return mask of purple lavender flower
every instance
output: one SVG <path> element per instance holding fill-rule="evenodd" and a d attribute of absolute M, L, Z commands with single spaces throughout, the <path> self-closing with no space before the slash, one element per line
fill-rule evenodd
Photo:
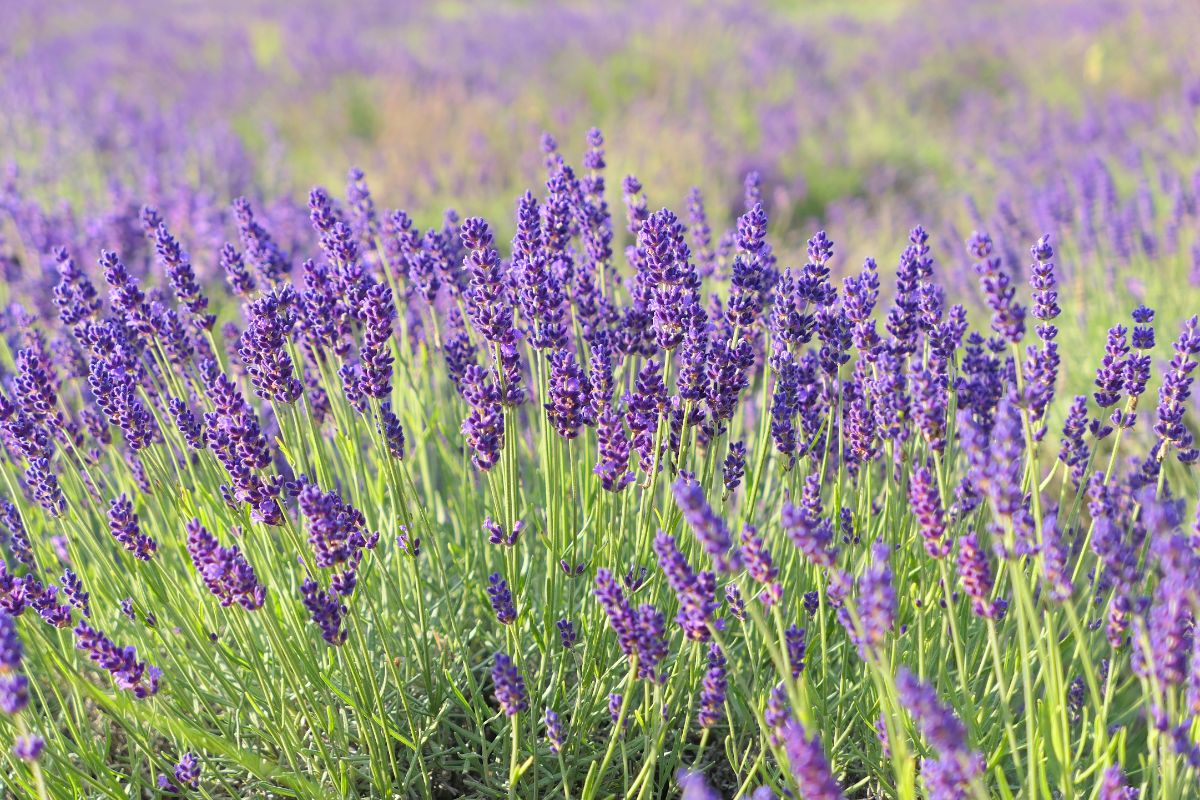
<path fill-rule="evenodd" d="M 774 747 L 782 747 L 784 729 L 793 719 L 788 700 L 787 690 L 783 683 L 779 683 L 769 692 L 763 715 L 767 727 L 769 731 L 769 742 Z"/>
<path fill-rule="evenodd" d="M 843 308 L 847 318 L 854 326 L 853 341 L 856 348 L 870 360 L 881 343 L 871 317 L 879 297 L 879 282 L 876 261 L 867 257 L 859 274 L 846 277 L 843 282 Z"/>
<path fill-rule="evenodd" d="M 612 220 L 605 198 L 605 163 L 602 132 L 593 127 L 586 135 L 588 148 L 583 157 L 583 166 L 588 172 L 579 182 L 578 198 L 575 204 L 577 223 L 584 243 L 585 257 L 575 277 L 574 298 L 577 316 L 586 332 L 595 331 L 602 298 L 596 284 L 597 275 L 603 280 L 610 268 L 613 235 Z"/>
<path fill-rule="evenodd" d="M 707 220 L 702 196 L 698 187 L 693 187 L 689 192 L 686 199 L 689 226 L 688 230 L 698 271 L 701 277 L 706 277 L 712 275 L 716 267 L 716 258 L 712 246 L 712 232 Z"/>
<path fill-rule="evenodd" d="M 94 317 L 102 305 L 95 288 L 86 274 L 78 268 L 65 247 L 55 248 L 54 254 L 59 280 L 53 291 L 53 301 L 59 312 L 59 317 L 64 326 L 73 327 L 83 321 Z"/>
<path fill-rule="evenodd" d="M 781 347 L 800 347 L 811 340 L 815 327 L 815 317 L 811 309 L 815 283 L 807 274 L 794 272 L 791 268 L 786 268 L 780 275 L 774 289 L 774 295 L 769 318 L 769 327 L 774 341 Z"/>
<path fill-rule="evenodd" d="M 589 401 L 590 405 L 588 416 L 589 424 L 595 424 L 604 409 L 610 405 L 614 394 L 614 366 L 609 334 L 596 337 L 592 342 L 588 370 Z"/>
<path fill-rule="evenodd" d="M 15 619 L 5 611 L 0 611 L 0 711 L 7 714 L 16 714 L 28 705 L 28 679 L 18 672 L 23 656 L 22 643 L 17 633 Z"/>
<path fill-rule="evenodd" d="M 739 621 L 745 621 L 745 603 L 735 583 L 728 583 L 725 588 L 725 594 L 726 602 L 732 616 Z"/>
<path fill-rule="evenodd" d="M 978 616 L 990 619 L 995 617 L 997 613 L 996 604 L 990 599 L 993 583 L 986 555 L 980 547 L 975 533 L 968 533 L 959 539 L 959 551 L 957 563 L 964 590 L 971 599 L 973 612 Z"/>
<path fill-rule="evenodd" d="M 414 225 L 411 217 L 404 210 L 395 210 L 385 218 L 382 227 L 385 258 L 397 278 L 406 277 L 412 288 L 427 303 L 435 303 L 441 284 L 441 277 L 435 263 L 434 255 L 440 255 L 440 248 L 430 248 L 434 252 L 424 249 L 420 229 Z"/>
<path fill-rule="evenodd" d="M 1188 683 L 1186 696 L 1187 708 L 1190 714 L 1195 715 L 1200 713 L 1200 638 L 1193 634 L 1188 676 Z"/>
<path fill-rule="evenodd" d="M 657 682 L 666 680 L 666 674 L 659 671 L 659 667 L 667 654 L 667 645 L 664 615 L 651 604 L 642 604 L 636 611 L 636 650 L 638 658 L 638 667 L 637 674 L 639 678 Z"/>
<path fill-rule="evenodd" d="M 602 487 L 608 492 L 620 492 L 636 477 L 629 471 L 630 443 L 620 416 L 614 409 L 606 405 L 598 416 L 596 434 L 597 438 L 598 460 L 593 471 L 600 478 Z"/>
<path fill-rule="evenodd" d="M 193 519 L 187 525 L 187 549 L 193 564 L 209 591 L 220 600 L 222 606 L 227 607 L 236 602 L 247 610 L 255 610 L 262 607 L 265 599 L 265 587 L 259 582 L 253 569 L 241 553 L 237 544 L 224 549 L 214 536 L 201 525 L 198 519 Z"/>
<path fill-rule="evenodd" d="M 935 759 L 927 758 L 921 760 L 921 769 L 929 800 L 950 800 L 969 796 L 971 783 L 984 771 L 983 757 L 975 753 L 951 753 Z"/>
<path fill-rule="evenodd" d="M 622 192 L 627 214 L 627 229 L 632 234 L 637 235 L 642 225 L 649 216 L 647 199 L 642 192 L 643 186 L 634 175 L 627 175 L 622 182 Z"/>
<path fill-rule="evenodd" d="M 821 607 L 821 595 L 815 591 L 805 591 L 804 596 L 804 610 L 811 616 L 817 613 L 817 609 Z"/>
<path fill-rule="evenodd" d="M 993 246 L 991 238 L 985 233 L 975 232 L 967 243 L 968 250 L 972 256 L 978 259 L 975 269 L 980 278 L 980 283 L 993 314 L 991 328 L 1006 341 L 1015 344 L 1020 342 L 1024 334 L 1025 308 L 1015 301 L 1015 287 L 1009 274 L 1001 270 L 1000 258 L 993 256 Z"/>
<path fill-rule="evenodd" d="M 763 297 L 767 277 L 759 252 L 765 246 L 759 234 L 765 234 L 766 215 L 759 203 L 738 220 L 739 246 L 747 252 L 747 257 L 736 256 L 733 262 L 730 294 L 726 312 L 726 321 L 736 328 L 749 328 L 755 324 L 762 312 L 764 303 Z"/>
<path fill-rule="evenodd" d="M 623 695 L 616 693 L 610 693 L 608 707 L 611 721 L 614 726 L 621 722 L 623 729 L 627 728 L 630 720 L 627 716 L 624 720 L 620 720 L 620 712 L 623 705 Z"/>
<path fill-rule="evenodd" d="M 548 388 L 548 401 L 545 405 L 551 423 L 560 436 L 568 440 L 575 439 L 586 420 L 590 388 L 587 379 L 572 352 L 564 348 L 553 353 L 550 357 L 550 372 Z"/>
<path fill-rule="evenodd" d="M 679 371 L 676 382 L 680 399 L 694 406 L 699 404 L 705 397 L 708 389 L 707 361 L 711 345 L 710 326 L 706 315 L 700 305 L 693 305 L 683 310 L 685 333 L 679 353 Z"/>
<path fill-rule="evenodd" d="M 1049 597 L 1056 602 L 1062 602 L 1070 598 L 1073 591 L 1070 568 L 1068 564 L 1068 549 L 1059 530 L 1057 509 L 1051 509 L 1044 515 L 1042 531 L 1042 556 L 1043 576 Z"/>
<path fill-rule="evenodd" d="M 1030 287 L 1033 291 L 1033 306 L 1031 314 L 1042 323 L 1037 330 L 1039 337 L 1046 341 L 1053 340 L 1058 330 L 1050 323 L 1062 312 L 1058 305 L 1057 283 L 1052 260 L 1055 254 L 1048 235 L 1043 235 L 1032 247 L 1030 251 L 1035 262 L 1031 267 Z"/>
<path fill-rule="evenodd" d="M 300 491 L 298 497 L 298 504 L 305 518 L 309 542 L 313 549 L 318 567 L 327 568 L 350 562 L 363 548 L 370 548 L 377 535 L 365 532 L 366 522 L 362 512 L 343 500 L 336 492 L 322 492 L 316 484 L 306 483 Z"/>
<path fill-rule="evenodd" d="M 140 561 L 149 561 L 158 550 L 158 543 L 142 533 L 142 528 L 138 523 L 138 514 L 133 512 L 133 502 L 122 493 L 119 498 L 115 498 L 108 506 L 108 527 L 117 542 Z"/>
<path fill-rule="evenodd" d="M 63 592 L 72 606 L 79 610 L 84 617 L 90 617 L 90 594 L 84 590 L 82 582 L 72 570 L 66 569 L 60 581 Z"/>
<path fill-rule="evenodd" d="M 846 442 L 848 466 L 853 473 L 865 465 L 871 463 L 878 455 L 880 450 L 877 438 L 876 417 L 865 396 L 850 396 L 843 414 L 843 432 Z M 853 382 L 848 386 L 854 386 Z"/>
<path fill-rule="evenodd" d="M 102 250 L 100 254 L 99 265 L 103 271 L 106 284 L 109 286 L 109 301 L 113 312 L 123 319 L 130 328 L 144 338 L 153 335 L 152 317 L 144 293 L 115 252 Z"/>
<path fill-rule="evenodd" d="M 350 225 L 357 237 L 361 248 L 365 251 L 374 249 L 379 227 L 374 203 L 367 184 L 364 172 L 355 166 L 348 171 L 346 195 L 347 203 L 350 213 Z"/>
<path fill-rule="evenodd" d="M 339 646 L 346 641 L 347 632 L 343 625 L 347 610 L 336 591 L 324 591 L 312 577 L 305 579 L 301 586 L 302 601 L 312 620 L 321 630 L 323 639 L 331 646 Z"/>
<path fill-rule="evenodd" d="M 574 646 L 577 640 L 577 633 L 573 623 L 567 619 L 559 619 L 556 624 L 560 637 L 560 643 L 564 649 L 569 649 Z"/>
<path fill-rule="evenodd" d="M 1095 384 L 1099 390 L 1092 395 L 1099 407 L 1108 408 L 1116 404 L 1120 399 L 1125 377 L 1125 357 L 1130 350 L 1126 342 L 1127 327 L 1118 325 L 1109 330 L 1104 356 L 1096 374 Z"/>
<path fill-rule="evenodd" d="M 1024 440 L 1018 411 L 1005 399 L 997 409 L 990 439 L 972 421 L 964 421 L 962 428 L 964 436 L 963 449 L 967 451 L 970 468 L 969 475 L 974 486 L 990 500 L 997 514 L 1003 517 L 1013 518 L 1025 505 L 1021 481 L 1024 469 Z"/>
<path fill-rule="evenodd" d="M 886 320 L 886 328 L 891 337 L 886 348 L 900 359 L 917 351 L 917 337 L 920 329 L 921 281 L 921 261 L 919 247 L 911 242 L 911 235 L 909 244 L 901 254 L 897 268 L 897 277 L 895 297 L 893 305 L 888 312 Z"/>
<path fill-rule="evenodd" d="M 51 584 L 43 584 L 31 576 L 27 576 L 24 582 L 28 603 L 48 625 L 59 628 L 69 627 L 72 620 L 71 609 L 68 605 L 58 603 L 58 587 Z"/>
<path fill-rule="evenodd" d="M 29 466 L 25 471 L 25 479 L 39 505 L 52 516 L 57 517 L 63 513 L 67 505 L 56 476 L 52 473 L 47 458 L 34 458 L 29 461 Z"/>
<path fill-rule="evenodd" d="M 304 388 L 296 376 L 292 360 L 285 346 L 289 333 L 296 321 L 296 305 L 299 297 L 289 286 L 262 297 L 247 306 L 249 322 L 239 339 L 238 354 L 259 397 L 290 404 L 300 397 Z"/>
<path fill-rule="evenodd" d="M 1112 492 L 1105 482 L 1103 473 L 1097 472 L 1089 483 L 1088 490 L 1090 497 L 1089 510 L 1092 515 L 1094 528 L 1091 545 L 1107 574 L 1107 580 L 1126 590 L 1132 587 L 1138 580 L 1138 554 L 1129 542 L 1125 532 L 1116 518 L 1117 513 L 1112 496 Z"/>
<path fill-rule="evenodd" d="M 275 284 L 291 271 L 291 263 L 266 230 L 256 220 L 249 202 L 246 198 L 239 198 L 233 201 L 233 208 L 241 242 L 246 258 L 250 265 L 261 277 L 266 284 L 271 285 Z"/>
<path fill-rule="evenodd" d="M 520 405 L 524 400 L 525 394 L 522 385 L 522 371 L 513 322 L 513 311 L 505 290 L 502 264 L 494 247 L 491 230 L 483 218 L 469 218 L 461 225 L 460 238 L 468 252 L 463 265 L 471 275 L 467 311 L 475 328 L 495 349 L 496 365 L 500 381 L 498 388 L 501 402 L 507 405 Z"/>
<path fill-rule="evenodd" d="M 613 629 L 617 636 L 620 647 L 627 656 L 635 653 L 637 645 L 637 619 L 625 595 L 611 572 L 602 568 L 596 572 L 594 594 L 606 614 Z"/>
<path fill-rule="evenodd" d="M 499 622 L 505 625 L 511 624 L 516 621 L 517 613 L 513 601 L 512 595 L 507 583 L 499 573 L 494 573 L 489 576 L 489 584 L 487 590 L 490 602 Z"/>
<path fill-rule="evenodd" d="M 894 623 L 896 611 L 896 597 L 893 582 L 893 575 L 889 562 L 890 548 L 885 542 L 876 542 L 871 549 L 871 563 L 859 582 L 858 614 L 862 630 L 857 642 L 860 653 L 865 659 L 869 653 L 878 653 Z"/>
<path fill-rule="evenodd" d="M 933 688 L 922 682 L 905 668 L 901 668 L 896 676 L 896 686 L 901 702 L 906 708 L 929 744 L 941 753 L 946 754 L 963 752 L 967 742 L 967 730 L 953 711 L 942 704 Z"/>
<path fill-rule="evenodd" d="M 714 342 L 708 368 L 708 395 L 706 399 L 712 414 L 715 432 L 725 431 L 725 422 L 733 418 L 740 393 L 749 385 L 749 370 L 754 362 L 754 353 L 750 341 L 740 336 L 738 341 Z"/>
<path fill-rule="evenodd" d="M 711 728 L 720 722 L 723 717 L 727 689 L 726 660 L 722 652 L 716 643 L 711 643 L 708 655 L 708 668 L 702 681 L 698 717 L 698 723 L 701 728 Z"/>
<path fill-rule="evenodd" d="M 35 568 L 35 563 L 28 535 L 25 528 L 21 513 L 16 506 L 6 500 L 0 499 L 0 529 L 7 533 L 10 551 L 15 559 L 20 563 L 31 569 Z"/>
<path fill-rule="evenodd" d="M 33 734 L 28 734 L 15 737 L 13 747 L 13 754 L 16 758 L 28 762 L 33 762 L 38 760 L 45 747 L 45 739 L 39 735 Z"/>
<path fill-rule="evenodd" d="M 349 346 L 343 324 L 347 311 L 343 301 L 338 295 L 328 265 L 310 260 L 303 262 L 302 268 L 304 289 L 300 296 L 302 305 L 302 331 L 307 348 L 315 353 L 320 353 L 325 349 L 330 349 L 341 355 L 348 351 Z"/>
<path fill-rule="evenodd" d="M 853 342 L 853 327 L 843 311 L 833 306 L 826 306 L 818 309 L 816 316 L 816 327 L 821 346 L 818 352 L 820 366 L 823 372 L 832 379 L 837 378 L 841 369 L 850 359 L 849 350 Z"/>
<path fill-rule="evenodd" d="M 555 262 L 555 271 L 563 284 L 570 284 L 574 266 L 572 257 L 568 252 L 568 242 L 576 229 L 577 219 L 575 212 L 580 198 L 580 187 L 572 169 L 560 160 L 552 167 L 546 184 L 547 196 L 541 211 L 541 220 L 543 240 L 550 261 Z"/>
<path fill-rule="evenodd" d="M 237 297 L 247 297 L 255 291 L 256 285 L 253 276 L 247 269 L 242 255 L 232 243 L 226 243 L 221 250 L 219 257 L 219 263 L 231 289 Z"/>
<path fill-rule="evenodd" d="M 21 348 L 16 354 L 17 375 L 15 381 L 16 395 L 22 411 L 38 423 L 44 423 L 56 411 L 58 400 L 57 378 L 49 357 L 42 346 Z"/>
<path fill-rule="evenodd" d="M 546 737 L 551 753 L 556 755 L 560 753 L 563 747 L 565 740 L 561 721 L 557 713 L 546 707 L 544 715 L 544 722 L 546 730 Z"/>
<path fill-rule="evenodd" d="M 489 533 L 489 543 L 510 548 L 515 546 L 525 526 L 524 520 L 517 520 L 510 530 L 505 530 L 501 525 L 490 518 L 486 517 L 482 527 Z"/>
<path fill-rule="evenodd" d="M 680 768 L 675 775 L 680 791 L 681 800 L 721 800 L 721 794 L 711 787 L 702 772 L 689 770 L 685 768 Z"/>
<path fill-rule="evenodd" d="M 464 369 L 461 381 L 461 390 L 470 410 L 462 425 L 462 432 L 472 450 L 472 461 L 479 470 L 488 471 L 497 464 L 504 444 L 504 421 L 498 387 L 488 379 L 486 370 L 473 364 Z"/>
<path fill-rule="evenodd" d="M 180 434 L 189 448 L 193 450 L 200 451 L 206 447 L 206 441 L 204 425 L 187 404 L 179 398 L 171 398 L 167 406 Z"/>
<path fill-rule="evenodd" d="M 173 770 L 176 781 L 183 786 L 193 790 L 199 789 L 200 766 L 199 761 L 193 753 L 187 752 L 181 758 Z"/>
<path fill-rule="evenodd" d="M 632 434 L 631 444 L 639 456 L 639 468 L 648 474 L 661 467 L 659 460 L 660 453 L 654 452 L 659 421 L 667 407 L 667 391 L 661 374 L 662 365 L 654 359 L 649 359 L 638 373 L 633 392 L 625 395 L 626 421 Z"/>
<path fill-rule="evenodd" d="M 820 475 L 814 474 L 807 478 L 801 505 L 794 505 L 785 497 L 781 513 L 781 522 L 783 531 L 808 560 L 821 567 L 829 568 L 833 566 L 836 558 L 836 551 L 832 548 L 833 532 L 830 522 L 820 516 Z"/>
<path fill-rule="evenodd" d="M 404 430 L 400 420 L 392 410 L 390 403 L 385 401 L 381 406 L 380 411 L 379 431 L 382 436 L 389 455 L 397 460 L 403 461 L 405 457 L 405 449 L 406 445 Z"/>
<path fill-rule="evenodd" d="M 762 181 L 760 173 L 755 170 L 751 170 L 744 176 L 743 187 L 744 192 L 743 197 L 745 205 L 747 209 L 752 209 L 757 205 L 762 205 Z"/>
<path fill-rule="evenodd" d="M 1099 789 L 1098 800 L 1138 800 L 1139 792 L 1136 788 L 1128 786 L 1120 766 L 1114 765 L 1104 770 L 1101 783 Z"/>
<path fill-rule="evenodd" d="M 1159 392 L 1158 419 L 1153 431 L 1159 438 L 1159 460 L 1165 457 L 1167 449 L 1174 448 L 1177 452 L 1177 457 L 1182 463 L 1189 464 L 1200 458 L 1200 451 L 1193 447 L 1194 437 L 1183 421 L 1186 402 L 1190 396 L 1197 362 L 1193 358 L 1200 350 L 1200 336 L 1197 332 L 1198 320 L 1193 316 L 1184 325 L 1180 335 L 1174 344 L 1174 355 Z"/>
<path fill-rule="evenodd" d="M 408 531 L 406 526 L 400 525 L 400 532 L 397 537 L 397 544 L 404 554 L 414 559 L 419 558 L 421 551 L 421 542 L 420 537 L 411 536 Z"/>
<path fill-rule="evenodd" d="M 785 641 L 789 665 L 792 677 L 797 679 L 802 674 L 806 665 L 805 658 L 807 650 L 807 633 L 805 629 L 793 624 L 785 632 Z"/>
<path fill-rule="evenodd" d="M 845 796 L 831 772 L 829 765 L 817 735 L 808 736 L 802 725 L 794 718 L 783 725 L 780 735 L 790 766 L 791 773 L 800 791 L 801 796 L 809 800 L 844 800 Z"/>
<path fill-rule="evenodd" d="M 526 192 L 518 201 L 517 230 L 512 243 L 513 262 L 512 268 L 517 284 L 517 298 L 525 321 L 531 328 L 531 344 L 540 349 L 558 349 L 566 344 L 566 331 L 562 321 L 564 308 L 563 288 L 559 280 L 553 275 L 543 247 L 538 204 L 532 193 Z"/>
<path fill-rule="evenodd" d="M 764 589 L 758 598 L 768 609 L 782 600 L 782 588 L 776 580 L 780 571 L 774 566 L 771 555 L 764 542 L 753 526 L 745 524 L 742 534 L 742 560 L 751 578 L 757 582 L 763 584 Z"/>
<path fill-rule="evenodd" d="M 391 392 L 392 365 L 393 361 L 390 344 L 393 333 L 392 325 L 396 315 L 391 289 L 386 283 L 378 283 L 367 290 L 361 315 L 364 323 L 363 343 L 360 352 L 364 383 L 363 390 L 366 394 L 377 399 L 387 398 Z"/>
<path fill-rule="evenodd" d="M 194 324 L 202 329 L 211 330 L 216 320 L 215 316 L 207 312 L 209 300 L 202 292 L 198 283 L 188 255 L 170 233 L 165 224 L 160 222 L 154 232 L 154 243 L 159 265 L 164 269 L 179 301 L 192 315 Z"/>
<path fill-rule="evenodd" d="M 690 253 L 684 239 L 684 228 L 675 215 L 666 208 L 649 216 L 638 231 L 637 246 L 645 256 L 638 278 L 648 287 L 650 294 L 650 309 L 653 313 L 654 331 L 659 347 L 665 350 L 671 350 L 683 341 L 687 321 L 683 313 L 696 304 L 696 293 L 699 287 L 699 279 L 690 261 Z"/>
<path fill-rule="evenodd" d="M 1154 590 L 1148 612 L 1143 616 L 1135 616 L 1135 642 L 1147 637 L 1154 660 L 1147 662 L 1145 649 L 1139 646 L 1134 648 L 1132 662 L 1134 673 L 1144 677 L 1152 672 L 1163 689 L 1181 686 L 1186 681 L 1189 628 L 1192 624 L 1191 610 L 1192 592 L 1190 582 L 1195 573 L 1195 558 L 1184 558 L 1179 575 L 1166 572 Z M 1185 546 L 1175 551 L 1181 554 L 1186 553 L 1190 556 L 1190 549 Z"/>
<path fill-rule="evenodd" d="M 660 531 L 656 536 L 653 545 L 658 558 L 658 563 L 681 606 L 677 619 L 690 639 L 705 640 L 709 636 L 708 625 L 716 605 L 714 597 L 700 584 L 700 580 L 680 550 L 674 537 Z M 627 576 L 626 585 L 632 592 L 631 582 Z"/>
<path fill-rule="evenodd" d="M 878 355 L 878 375 L 869 384 L 869 392 L 875 417 L 875 428 L 879 438 L 885 442 L 891 441 L 902 442 L 908 433 L 907 421 L 910 415 L 911 402 L 901 359 L 892 350 L 883 350 Z"/>
<path fill-rule="evenodd" d="M 521 712 L 528 710 L 528 697 L 523 679 L 512 659 L 506 654 L 502 652 L 496 652 L 494 659 L 494 665 L 491 673 L 496 699 L 506 716 L 512 717 Z"/>
<path fill-rule="evenodd" d="M 739 487 L 744 476 L 745 469 L 746 447 L 744 442 L 739 441 L 730 443 L 728 453 L 723 463 L 723 483 L 726 494 L 731 494 Z"/>
<path fill-rule="evenodd" d="M 943 558 L 950 552 L 950 543 L 946 536 L 946 523 L 939 490 L 932 474 L 924 467 L 917 467 L 910 476 L 909 497 L 912 510 L 918 521 L 920 531 L 926 551 L 932 558 Z"/>
<path fill-rule="evenodd" d="M 740 565 L 740 556 L 733 544 L 733 539 L 724 521 L 716 515 L 708 503 L 701 484 L 681 476 L 673 485 L 673 492 L 678 506 L 685 520 L 690 526 L 707 553 L 711 556 L 718 571 L 727 572 L 736 570 Z"/>
<path fill-rule="evenodd" d="M 505 341 L 511 332 L 512 322 L 512 312 L 506 301 L 504 290 L 502 265 L 498 254 L 493 245 L 493 236 L 486 221 L 478 217 L 471 217 L 463 222 L 460 234 L 464 247 L 469 251 L 467 267 L 471 275 L 471 292 L 468 305 L 468 312 L 475 327 L 488 341 L 499 344 Z"/>
<path fill-rule="evenodd" d="M 1058 458 L 1069 468 L 1073 484 L 1078 488 L 1089 458 L 1089 449 L 1085 439 L 1088 417 L 1086 407 L 1086 397 L 1081 395 L 1075 397 L 1065 419 L 1060 450 Z"/>
<path fill-rule="evenodd" d="M 795 418 L 801 404 L 800 397 L 803 374 L 792 352 L 784 349 L 775 358 L 773 362 L 777 369 L 777 374 L 771 400 L 771 417 L 770 430 L 777 451 L 785 457 L 784 466 L 785 470 L 790 470 L 795 464 L 797 444 L 797 434 Z"/>
<path fill-rule="evenodd" d="M 118 688 L 133 692 L 136 698 L 143 699 L 158 693 L 161 669 L 137 660 L 136 649 L 132 646 L 121 648 L 114 644 L 103 632 L 93 628 L 82 620 L 74 628 L 77 649 L 87 652 L 90 661 L 111 674 Z"/>

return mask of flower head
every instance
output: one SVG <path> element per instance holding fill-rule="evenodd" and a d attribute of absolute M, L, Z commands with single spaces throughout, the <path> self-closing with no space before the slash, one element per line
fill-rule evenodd
<path fill-rule="evenodd" d="M 505 714 L 510 717 L 528 709 L 528 698 L 524 682 L 513 660 L 506 654 L 502 652 L 496 652 L 494 659 L 494 665 L 491 672 L 496 700 Z"/>

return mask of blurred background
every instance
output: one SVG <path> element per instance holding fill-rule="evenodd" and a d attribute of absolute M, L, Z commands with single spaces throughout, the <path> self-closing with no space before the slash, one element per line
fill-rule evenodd
<path fill-rule="evenodd" d="M 611 174 L 636 173 L 659 204 L 678 204 L 693 183 L 705 190 L 713 210 L 741 213 L 741 178 L 752 168 L 762 175 L 775 222 L 790 226 L 813 218 L 874 217 L 949 214 L 969 198 L 1033 192 L 1090 158 L 1157 159 L 1187 102 L 1200 100 L 1195 42 L 1200 30 L 1200 6 L 1192 0 L 897 0 L 773 2 L 460 2 L 265 0 L 128 0 L 120 2 L 6 0 L 6 34 L 0 50 L 3 156 L 21 166 L 47 197 L 95 202 L 115 180 L 154 194 L 204 180 L 219 195 L 256 189 L 268 195 L 303 190 L 314 183 L 341 184 L 351 163 L 365 169 L 376 195 L 413 209 L 500 204 L 506 217 L 516 193 L 541 179 L 540 133 L 551 131 L 566 153 L 583 150 L 583 133 L 594 124 L 607 134 Z"/>
<path fill-rule="evenodd" d="M 214 254 L 228 236 L 228 202 L 243 193 L 258 202 L 281 236 L 309 237 L 302 206 L 307 188 L 324 183 L 340 193 L 351 165 L 363 168 L 379 205 L 408 209 L 422 226 L 440 219 L 445 207 L 488 217 L 508 240 L 516 195 L 545 181 L 539 138 L 549 131 L 572 163 L 578 163 L 587 129 L 597 125 L 607 138 L 610 202 L 619 212 L 619 177 L 634 172 L 644 184 L 652 207 L 682 208 L 689 187 L 699 186 L 718 232 L 744 210 L 743 181 L 750 170 L 759 173 L 778 253 L 797 256 L 818 226 L 830 230 L 842 269 L 869 254 L 893 264 L 908 229 L 919 222 L 929 228 L 951 292 L 975 292 L 962 243 L 973 229 L 988 229 L 1013 270 L 1023 270 L 1034 238 L 1053 233 L 1069 286 L 1103 288 L 1125 315 L 1137 299 L 1178 306 L 1181 281 L 1200 281 L 1200 249 L 1193 249 L 1200 162 L 1196 124 L 1200 97 L 1200 5 L 1194 0 L 910 0 L 767 2 L 460 2 L 268 0 L 128 0 L 124 2 L 5 0 L 5 38 L 0 43 L 0 160 L 7 164 L 8 247 L 29 262 L 59 243 L 38 239 L 66 214 L 76 221 L 81 249 L 103 244 L 143 202 L 157 205 L 185 239 L 200 270 L 216 270 Z"/>

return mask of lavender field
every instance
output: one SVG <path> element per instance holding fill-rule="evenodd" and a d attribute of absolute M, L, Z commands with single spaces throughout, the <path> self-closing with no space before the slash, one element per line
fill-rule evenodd
<path fill-rule="evenodd" d="M 1200 8 L 1194 0 L 946 0 L 497 3 L 5 0 L 0 13 L 0 798 L 674 798 L 1179 800 L 1200 797 L 1200 422 L 1193 393 L 1200 353 Z"/>

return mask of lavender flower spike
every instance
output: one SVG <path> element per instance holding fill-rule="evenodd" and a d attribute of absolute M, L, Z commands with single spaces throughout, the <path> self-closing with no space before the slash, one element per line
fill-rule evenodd
<path fill-rule="evenodd" d="M 494 665 L 491 673 L 496 699 L 506 716 L 512 717 L 521 712 L 528 710 L 528 697 L 523 679 L 512 659 L 506 654 L 502 652 L 496 652 L 494 659 Z"/>
<path fill-rule="evenodd" d="M 719 571 L 728 572 L 735 570 L 740 566 L 740 554 L 733 544 L 733 539 L 724 521 L 713 512 L 705 497 L 703 489 L 699 483 L 681 476 L 673 485 L 673 491 L 678 505 L 684 517 L 705 549 L 713 559 L 714 564 Z"/>
<path fill-rule="evenodd" d="M 783 725 L 781 733 L 784 748 L 790 765 L 791 773 L 800 791 L 800 795 L 807 800 L 844 800 L 845 796 L 841 788 L 833 776 L 819 739 L 816 735 L 809 737 L 798 721 L 792 719 Z"/>
<path fill-rule="evenodd" d="M 17 634 L 15 620 L 7 611 L 0 611 L 0 712 L 13 715 L 25 708 L 28 703 L 28 679 L 18 672 L 23 656 L 22 642 Z"/>

